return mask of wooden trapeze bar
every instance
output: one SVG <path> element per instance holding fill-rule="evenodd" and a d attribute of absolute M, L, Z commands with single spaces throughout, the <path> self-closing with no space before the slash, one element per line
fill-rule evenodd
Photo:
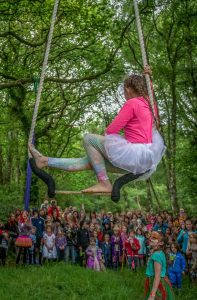
<path fill-rule="evenodd" d="M 96 195 L 105 196 L 111 196 L 111 193 L 107 192 L 109 193 L 87 193 L 80 191 L 66 191 L 56 190 L 55 192 L 56 194 L 69 195 L 76 195 L 78 194 L 83 195 L 87 195 L 92 196 L 90 195 L 95 196 L 93 195 L 98 196 Z"/>

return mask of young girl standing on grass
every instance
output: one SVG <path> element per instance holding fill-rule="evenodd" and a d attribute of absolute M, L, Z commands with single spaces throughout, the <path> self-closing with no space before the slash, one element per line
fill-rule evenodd
<path fill-rule="evenodd" d="M 144 266 L 144 258 L 146 254 L 145 235 L 144 237 L 144 235 L 141 228 L 137 228 L 136 231 L 136 235 L 134 236 L 138 239 L 140 247 L 140 248 L 138 252 L 138 266 Z"/>
<path fill-rule="evenodd" d="M 66 260 L 66 253 L 67 241 L 63 231 L 64 230 L 60 228 L 57 233 L 56 240 L 55 239 L 57 254 L 58 261 Z"/>
<path fill-rule="evenodd" d="M 145 287 L 144 300 L 175 300 L 171 285 L 168 278 L 166 276 L 166 258 L 163 250 L 164 244 L 164 239 L 163 234 L 162 234 L 158 232 L 154 231 L 151 233 L 150 240 L 150 250 L 152 254 L 151 255 L 148 261 L 146 272 L 146 276 L 147 276 L 145 283 Z"/>
<path fill-rule="evenodd" d="M 96 247 L 96 242 L 94 238 L 90 238 L 90 244 L 87 248 L 86 250 L 87 260 L 86 266 L 88 269 L 92 269 L 96 271 L 103 271 L 105 268 L 102 259 L 102 249 L 97 246 Z"/>
<path fill-rule="evenodd" d="M 138 252 L 140 249 L 140 245 L 138 240 L 135 236 L 135 234 L 134 230 L 131 230 L 127 239 L 125 242 L 125 248 L 127 256 L 129 269 L 132 270 L 136 271 L 138 258 Z"/>
<path fill-rule="evenodd" d="M 57 253 L 55 243 L 55 236 L 53 232 L 52 231 L 52 227 L 49 225 L 47 225 L 46 229 L 46 233 L 44 233 L 43 240 L 44 245 L 43 248 L 43 264 L 47 258 L 49 262 L 51 260 L 56 260 L 57 256 Z"/>
<path fill-rule="evenodd" d="M 183 255 L 181 254 L 179 245 L 175 243 L 172 243 L 171 245 L 171 249 L 169 265 L 168 270 L 168 276 L 173 287 L 178 288 L 179 292 L 182 286 L 182 275 L 185 273 L 186 269 L 186 261 Z"/>

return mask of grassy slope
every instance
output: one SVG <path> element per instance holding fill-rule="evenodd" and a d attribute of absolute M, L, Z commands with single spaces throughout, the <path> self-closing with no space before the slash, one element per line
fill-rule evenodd
<path fill-rule="evenodd" d="M 116 300 L 139 300 L 143 299 L 144 270 L 140 271 L 136 273 L 132 273 L 127 270 L 120 272 L 108 271 L 104 273 L 98 273 L 75 266 L 66 266 L 63 264 L 54 264 L 42 267 L 35 266 L 29 267 L 18 267 L 20 268 L 10 267 L 0 268 L 0 300 L 9 300 L 18 299 L 22 300 L 53 299 L 57 300 L 62 299 L 76 300 L 77 299 L 91 300 L 100 299 L 106 300 L 111 299 Z M 184 280 L 184 286 L 182 295 L 175 298 L 181 300 L 197 300 L 197 286 L 191 288 L 186 278 Z"/>

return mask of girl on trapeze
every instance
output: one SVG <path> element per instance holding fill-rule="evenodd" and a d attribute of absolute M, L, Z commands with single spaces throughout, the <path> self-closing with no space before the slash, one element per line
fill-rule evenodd
<path fill-rule="evenodd" d="M 126 101 L 118 114 L 105 131 L 105 136 L 94 134 L 86 134 L 83 140 L 85 149 L 87 156 L 82 158 L 53 158 L 44 156 L 37 151 L 32 144 L 29 144 L 29 150 L 35 161 L 37 167 L 41 169 L 46 167 L 60 169 L 71 172 L 87 170 L 94 170 L 98 183 L 91 187 L 85 189 L 81 192 L 88 193 L 111 193 L 112 189 L 112 185 L 107 174 L 107 171 L 114 173 L 125 174 L 129 172 L 136 174 L 148 173 L 151 174 L 155 171 L 165 151 L 165 146 L 162 138 L 159 133 L 154 127 L 154 118 L 150 103 L 145 79 L 145 75 L 130 75 L 124 82 L 124 94 Z M 146 64 L 143 74 L 151 75 L 151 68 Z M 156 105 L 154 106 L 154 115 L 158 115 Z M 124 136 L 119 135 L 120 130 L 124 130 Z"/>

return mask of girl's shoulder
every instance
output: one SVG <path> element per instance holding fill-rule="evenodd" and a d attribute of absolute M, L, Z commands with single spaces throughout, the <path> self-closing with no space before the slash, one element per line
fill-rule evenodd
<path fill-rule="evenodd" d="M 165 255 L 163 251 L 161 250 L 157 251 L 156 251 L 151 255 L 151 259 L 159 262 L 163 260 L 165 260 Z"/>
<path fill-rule="evenodd" d="M 143 97 L 136 97 L 134 98 L 129 99 L 125 102 L 129 105 L 133 105 L 132 106 L 144 104 L 142 103 L 146 102 L 145 98 Z"/>

